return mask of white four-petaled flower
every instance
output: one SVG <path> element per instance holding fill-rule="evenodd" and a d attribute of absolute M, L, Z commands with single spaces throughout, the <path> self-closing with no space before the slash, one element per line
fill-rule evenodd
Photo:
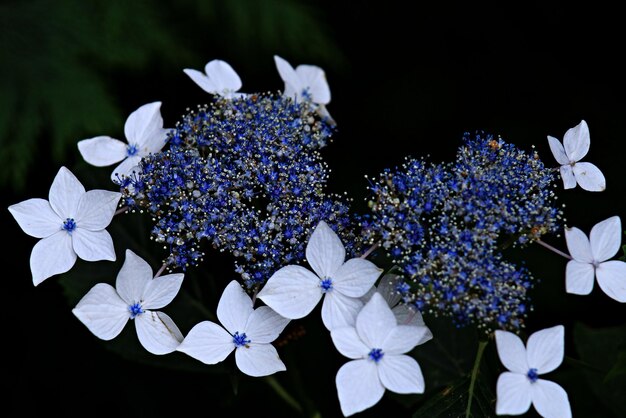
<path fill-rule="evenodd" d="M 37 285 L 51 276 L 66 272 L 71 269 L 78 257 L 87 261 L 109 260 L 114 261 L 116 257 L 111 237 L 105 229 L 110 223 L 121 195 L 120 193 L 101 190 L 86 191 L 77 178 L 67 168 L 62 167 L 56 175 L 49 192 L 49 200 L 37 198 L 30 199 L 11 206 L 8 209 L 21 227 L 29 235 L 41 239 L 33 248 L 30 259 L 30 265 L 34 284 Z"/>
<path fill-rule="evenodd" d="M 595 225 L 592 229 L 589 238 L 579 228 L 565 228 L 566 243 L 573 260 L 569 261 L 566 267 L 566 291 L 573 294 L 586 295 L 592 291 L 595 276 L 601 289 L 610 297 L 620 302 L 626 302 L 626 263 L 618 260 L 607 261 L 617 253 L 620 247 L 622 230 L 619 216 L 614 216 Z"/>
<path fill-rule="evenodd" d="M 595 165 L 587 162 L 579 162 L 588 153 L 590 145 L 590 138 L 588 126 L 583 119 L 580 124 L 568 130 L 564 135 L 563 144 L 557 139 L 548 135 L 549 146 L 557 162 L 561 164 L 560 171 L 565 189 L 570 189 L 575 187 L 577 183 L 585 190 L 590 191 L 603 191 L 606 187 L 606 182 L 603 174 Z"/>
<path fill-rule="evenodd" d="M 271 308 L 264 306 L 254 309 L 252 300 L 236 281 L 231 281 L 224 291 L 217 306 L 217 317 L 224 327 L 209 321 L 203 321 L 192 328 L 177 350 L 186 354 L 207 364 L 215 364 L 222 361 L 234 350 L 237 367 L 245 374 L 256 377 L 269 375 L 286 369 L 272 343 L 279 335 L 290 321 L 276 313 Z"/>
<path fill-rule="evenodd" d="M 163 120 L 160 112 L 161 102 L 153 102 L 140 107 L 129 115 L 124 126 L 124 131 L 128 144 L 105 135 L 79 141 L 78 148 L 85 161 L 97 167 L 103 167 L 112 165 L 121 161 L 112 173 L 111 178 L 114 182 L 118 182 L 118 176 L 128 176 L 134 171 L 138 171 L 141 158 L 160 151 L 166 143 L 167 134 L 169 129 L 163 129 Z"/>
<path fill-rule="evenodd" d="M 261 300 L 281 315 L 290 319 L 299 319 L 309 314 L 323 297 L 322 318 L 324 325 L 330 330 L 339 327 L 353 325 L 357 314 L 364 304 L 360 299 L 373 285 L 382 271 L 367 259 L 355 258 L 345 261 L 345 249 L 338 236 L 325 222 L 321 221 L 312 234 L 306 248 L 306 258 L 315 273 L 301 266 L 289 265 L 280 269 L 272 275 L 258 295 Z"/>
<path fill-rule="evenodd" d="M 309 65 L 300 65 L 295 69 L 285 60 L 278 56 L 274 56 L 275 64 L 282 79 L 285 83 L 284 96 L 293 98 L 299 102 L 307 100 L 320 105 L 325 105 L 329 103 L 331 99 L 330 89 L 324 72 L 320 67 Z"/>
<path fill-rule="evenodd" d="M 346 417 L 375 405 L 382 397 L 386 389 L 400 394 L 423 393 L 425 386 L 422 372 L 416 360 L 405 354 L 424 341 L 427 328 L 405 325 L 398 325 L 395 317 L 387 303 L 379 293 L 375 293 L 357 316 L 355 327 L 345 327 L 333 329 L 331 335 L 334 344 L 341 354 L 353 360 L 343 365 L 339 370 L 336 377 L 336 383 L 341 410 Z"/>
<path fill-rule="evenodd" d="M 564 355 L 564 327 L 560 325 L 535 332 L 529 337 L 526 347 L 518 336 L 510 332 L 497 330 L 495 334 L 498 354 L 502 363 L 510 371 L 501 373 L 497 382 L 497 391 L 496 414 L 501 415 L 520 415 L 529 410 L 531 402 L 539 414 L 545 418 L 571 418 L 571 410 L 567 394 L 561 386 L 551 381 L 539 379 L 539 375 L 553 371 L 562 363 Z"/>
<path fill-rule="evenodd" d="M 238 92 L 242 85 L 242 81 L 238 75 L 230 65 L 224 61 L 215 59 L 207 63 L 205 67 L 205 73 L 192 69 L 184 69 L 183 71 L 199 86 L 206 92 L 219 95 L 228 99 L 244 96 L 244 94 Z"/>
<path fill-rule="evenodd" d="M 126 260 L 117 276 L 115 288 L 105 283 L 98 283 L 86 294 L 72 311 L 77 318 L 97 337 L 104 340 L 110 340 L 119 335 L 129 319 L 134 320 L 138 339 L 146 350 L 154 354 L 165 354 L 173 352 L 183 339 L 182 334 L 169 316 L 154 310 L 162 308 L 170 303 L 179 292 L 184 276 L 181 272 L 153 278 L 153 274 L 149 264 L 130 250 L 126 250 Z"/>

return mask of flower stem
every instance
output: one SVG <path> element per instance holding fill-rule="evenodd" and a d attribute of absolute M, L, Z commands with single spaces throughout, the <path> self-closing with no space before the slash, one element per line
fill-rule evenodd
<path fill-rule="evenodd" d="M 167 263 L 164 263 L 161 267 L 157 272 L 154 277 L 155 278 L 160 276 L 165 270 L 167 266 Z"/>
<path fill-rule="evenodd" d="M 365 259 L 379 247 L 379 243 L 377 242 L 369 248 L 366 252 L 362 254 L 360 258 Z"/>
<path fill-rule="evenodd" d="M 117 210 L 114 214 L 114 216 L 117 215 L 127 212 L 130 208 L 127 206 L 125 206 Z"/>
<path fill-rule="evenodd" d="M 480 363 L 482 356 L 487 344 L 487 341 L 480 341 L 478 347 L 476 356 L 472 371 L 468 395 L 468 401 L 465 416 L 465 418 L 470 418 L 471 414 L 471 409 L 473 398 L 473 394 L 476 381 L 479 371 L 480 367 Z"/>
<path fill-rule="evenodd" d="M 539 239 L 537 239 L 536 242 L 546 248 L 556 253 L 557 254 L 562 256 L 570 260 L 572 260 L 572 257 L 568 254 L 567 254 L 548 244 L 544 242 Z"/>
<path fill-rule="evenodd" d="M 287 404 L 299 413 L 303 413 L 303 409 L 299 402 L 290 394 L 287 391 L 278 381 L 275 377 L 270 375 L 264 378 L 264 381 L 275 391 L 278 396 L 284 400 L 286 404 Z"/>

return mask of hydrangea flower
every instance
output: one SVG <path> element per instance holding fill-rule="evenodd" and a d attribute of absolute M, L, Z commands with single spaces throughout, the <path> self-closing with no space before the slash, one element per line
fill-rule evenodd
<path fill-rule="evenodd" d="M 142 106 L 130 114 L 125 123 L 124 130 L 128 144 L 105 135 L 79 141 L 78 148 L 85 161 L 97 167 L 109 166 L 122 161 L 111 174 L 111 178 L 114 182 L 118 182 L 122 176 L 128 176 L 134 171 L 138 171 L 141 158 L 161 150 L 166 143 L 166 139 L 169 129 L 163 129 L 163 120 L 160 112 L 161 102 L 154 102 Z"/>
<path fill-rule="evenodd" d="M 360 299 L 371 288 L 382 271 L 371 262 L 361 258 L 353 258 L 345 261 L 345 249 L 337 234 L 322 220 L 312 234 L 306 248 L 306 258 L 314 272 L 297 265 L 288 265 L 275 272 L 269 279 L 258 295 L 261 300 L 281 315 L 290 319 L 299 319 L 309 314 L 323 297 L 322 320 L 327 329 L 331 330 L 338 327 L 353 325 L 356 314 L 363 305 Z"/>
<path fill-rule="evenodd" d="M 181 287 L 184 275 L 179 273 L 166 275 L 153 278 L 153 274 L 149 264 L 130 250 L 126 250 L 126 259 L 117 276 L 115 288 L 105 283 L 98 283 L 83 297 L 72 311 L 77 318 L 97 337 L 104 340 L 111 340 L 119 334 L 129 320 L 134 320 L 138 338 L 143 347 L 152 354 L 165 354 L 173 352 L 183 339 L 181 332 L 170 317 L 164 313 L 156 310 L 165 307 L 174 299 Z"/>
<path fill-rule="evenodd" d="M 575 188 L 578 183 L 584 190 L 591 191 L 603 191 L 606 187 L 606 182 L 603 174 L 594 164 L 580 161 L 588 152 L 590 147 L 590 138 L 588 126 L 583 119 L 578 125 L 568 130 L 564 135 L 563 144 L 557 139 L 551 136 L 548 136 L 549 145 L 554 157 L 561 166 L 560 171 L 565 189 Z"/>
<path fill-rule="evenodd" d="M 573 259 L 569 261 L 566 267 L 566 292 L 585 296 L 593 290 L 595 276 L 601 289 L 610 297 L 622 303 L 626 302 L 626 262 L 615 260 L 607 261 L 617 253 L 620 247 L 622 234 L 621 221 L 618 216 L 614 216 L 595 225 L 592 229 L 589 238 L 579 229 L 575 227 L 565 229 L 565 236 L 568 249 Z"/>
<path fill-rule="evenodd" d="M 567 394 L 561 386 L 551 381 L 540 379 L 538 376 L 553 371 L 562 363 L 564 355 L 564 327 L 561 325 L 541 330 L 534 333 L 529 337 L 526 347 L 518 336 L 510 332 L 497 330 L 495 334 L 498 354 L 502 363 L 509 371 L 501 373 L 497 382 L 497 391 L 496 414 L 501 415 L 519 415 L 527 412 L 532 403 L 539 414 L 545 418 L 572 418 L 571 410 Z"/>
<path fill-rule="evenodd" d="M 207 364 L 215 364 L 222 361 L 234 350 L 237 367 L 245 374 L 256 377 L 269 375 L 286 369 L 277 352 L 271 343 L 276 339 L 290 321 L 279 315 L 266 305 L 253 310 L 253 303 L 251 299 L 234 279 L 225 289 L 217 306 L 217 316 L 223 327 L 209 321 L 202 322 L 193 327 L 180 345 L 177 350 L 186 354 Z"/>
<path fill-rule="evenodd" d="M 31 236 L 42 239 L 33 247 L 30 259 L 30 266 L 35 286 L 51 276 L 66 272 L 75 264 L 77 257 L 87 261 L 109 260 L 113 262 L 116 258 L 111 237 L 105 229 L 112 221 L 121 193 L 102 190 L 94 190 L 86 192 L 79 180 L 67 168 L 62 167 L 55 177 L 49 192 L 49 200 L 35 198 L 10 206 L 9 210 L 24 232 Z"/>
<path fill-rule="evenodd" d="M 287 97 L 295 98 L 298 102 L 307 101 L 321 105 L 325 105 L 329 103 L 331 99 L 331 95 L 328 83 L 326 79 L 325 72 L 319 67 L 311 65 L 300 65 L 295 69 L 285 60 L 275 54 L 274 58 L 277 69 L 282 79 L 286 83 L 283 94 Z"/>
<path fill-rule="evenodd" d="M 192 69 L 184 69 L 184 72 L 199 86 L 206 92 L 219 95 L 225 98 L 230 99 L 244 95 L 243 93 L 236 93 L 242 86 L 241 79 L 231 66 L 224 61 L 216 59 L 207 63 L 205 67 L 205 73 Z"/>
<path fill-rule="evenodd" d="M 425 388 L 423 376 L 419 365 L 416 360 L 405 354 L 424 341 L 427 328 L 404 325 L 398 325 L 396 319 L 387 303 L 379 293 L 375 293 L 359 313 L 356 319 L 356 326 L 331 329 L 331 336 L 334 344 L 341 354 L 353 360 L 341 366 L 336 377 L 336 383 L 341 409 L 345 417 L 373 406 L 381 399 L 386 389 L 400 394 L 423 393 Z"/>

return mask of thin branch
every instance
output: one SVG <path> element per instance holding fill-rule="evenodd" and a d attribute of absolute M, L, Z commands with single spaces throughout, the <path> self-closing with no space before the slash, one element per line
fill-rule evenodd
<path fill-rule="evenodd" d="M 127 212 L 130 208 L 127 206 L 125 206 L 117 210 L 114 214 L 114 216 L 117 215 Z"/>
<path fill-rule="evenodd" d="M 574 259 L 568 254 L 567 254 L 548 244 L 539 239 L 536 240 L 537 243 L 561 256 L 570 260 Z"/>
<path fill-rule="evenodd" d="M 368 249 L 360 258 L 364 259 L 366 258 L 372 253 L 380 246 L 378 242 L 377 242 Z"/>
<path fill-rule="evenodd" d="M 160 276 L 165 270 L 168 264 L 166 263 L 165 262 L 157 272 L 155 276 L 154 276 L 155 278 Z"/>
<path fill-rule="evenodd" d="M 479 372 L 481 359 L 484 351 L 488 341 L 480 341 L 479 344 L 472 372 L 471 377 L 468 395 L 469 395 L 468 400 L 466 411 L 465 418 L 471 418 L 471 410 L 472 402 L 474 395 L 473 393 L 477 377 Z"/>

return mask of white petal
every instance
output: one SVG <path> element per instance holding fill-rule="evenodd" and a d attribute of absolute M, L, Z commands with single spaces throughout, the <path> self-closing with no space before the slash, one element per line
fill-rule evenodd
<path fill-rule="evenodd" d="M 72 312 L 91 332 L 99 338 L 105 340 L 110 340 L 116 337 L 122 330 L 129 319 L 129 312 L 128 307 L 125 302 L 121 299 L 113 287 L 104 283 L 97 284 L 81 299 Z"/>
<path fill-rule="evenodd" d="M 61 219 L 72 218 L 76 216 L 77 209 L 80 198 L 85 192 L 83 185 L 79 181 L 67 168 L 61 167 L 54 179 L 49 192 L 49 204 Z"/>
<path fill-rule="evenodd" d="M 97 231 L 106 228 L 111 222 L 116 210 L 119 201 L 121 197 L 121 193 L 102 190 L 91 190 L 82 195 L 79 202 L 75 219 L 77 227 L 86 229 L 92 231 Z"/>
<path fill-rule="evenodd" d="M 113 171 L 111 175 L 111 179 L 113 182 L 118 183 L 118 177 L 129 176 L 134 172 L 141 172 L 139 165 L 141 157 L 136 155 L 135 156 L 129 157 L 122 161 Z"/>
<path fill-rule="evenodd" d="M 397 326 L 397 322 L 391 310 L 382 297 L 377 293 L 372 296 L 371 300 L 367 303 L 359 313 L 356 320 L 356 327 L 359 335 L 365 344 L 372 348 L 381 348 L 391 330 Z"/>
<path fill-rule="evenodd" d="M 273 374 L 277 372 L 287 370 L 284 364 L 280 359 L 276 349 L 270 344 L 256 344 L 253 342 L 246 346 L 240 347 L 236 349 L 235 356 L 237 367 L 245 374 L 255 377 L 265 376 Z"/>
<path fill-rule="evenodd" d="M 425 386 L 424 379 L 419 365 L 415 359 L 405 355 L 387 355 L 386 352 L 378 364 L 378 371 L 381 382 L 385 388 L 396 393 L 405 394 L 409 394 L 414 393 L 418 394 L 424 392 Z"/>
<path fill-rule="evenodd" d="M 419 327 L 404 325 L 399 325 L 393 328 L 392 328 L 382 345 L 375 348 L 381 348 L 386 353 L 393 355 L 397 355 L 404 354 L 410 351 L 424 340 L 425 334 L 430 333 L 427 327 Z"/>
<path fill-rule="evenodd" d="M 124 263 L 117 276 L 116 281 L 116 289 L 121 298 L 129 305 L 140 302 L 143 294 L 146 287 L 152 279 L 153 275 L 152 270 L 147 262 L 130 250 L 127 249 Z"/>
<path fill-rule="evenodd" d="M 243 330 L 251 341 L 257 343 L 270 343 L 276 339 L 291 320 L 284 318 L 267 306 L 261 306 L 252 312 L 248 319 L 246 324 Z"/>
<path fill-rule="evenodd" d="M 273 274 L 258 294 L 258 298 L 282 316 L 291 319 L 299 319 L 309 314 L 317 304 L 323 295 L 320 287 L 320 281 L 318 277 L 310 271 L 302 267 L 293 265 L 289 265 L 282 268 Z"/>
<path fill-rule="evenodd" d="M 495 335 L 497 350 L 500 360 L 507 369 L 514 372 L 525 374 L 528 372 L 529 368 L 527 358 L 526 349 L 521 339 L 516 335 L 508 331 L 496 330 Z"/>
<path fill-rule="evenodd" d="M 280 76 L 285 83 L 285 88 L 283 94 L 287 97 L 291 97 L 298 96 L 300 91 L 302 88 L 301 83 L 298 76 L 293 68 L 287 61 L 280 57 L 275 55 L 274 58 L 275 63 Z"/>
<path fill-rule="evenodd" d="M 565 228 L 565 233 L 566 243 L 570 254 L 576 261 L 588 263 L 593 263 L 593 256 L 591 250 L 591 246 L 586 234 L 576 227 Z"/>
<path fill-rule="evenodd" d="M 78 142 L 78 148 L 80 153 L 85 161 L 90 164 L 97 167 L 103 167 L 112 165 L 124 159 L 127 154 L 127 144 L 119 140 L 106 136 L 99 136 L 93 138 L 82 140 Z"/>
<path fill-rule="evenodd" d="M 383 269 L 380 269 L 370 261 L 359 258 L 354 258 L 347 261 L 334 273 L 333 282 L 334 289 L 347 296 L 354 297 L 362 297 L 374 284 L 381 273 Z"/>
<path fill-rule="evenodd" d="M 534 333 L 530 336 L 527 342 L 527 362 L 530 368 L 536 368 L 538 374 L 543 374 L 548 373 L 554 370 L 562 363 L 564 356 L 564 328 L 561 324 L 553 327 L 541 330 Z"/>
<path fill-rule="evenodd" d="M 576 179 L 571 165 L 562 165 L 560 168 L 560 174 L 564 184 L 564 189 L 571 189 L 576 187 Z"/>
<path fill-rule="evenodd" d="M 343 327 L 331 330 L 331 337 L 334 344 L 338 351 L 343 355 L 351 359 L 359 359 L 366 358 L 371 349 L 362 342 L 354 327 Z"/>
<path fill-rule="evenodd" d="M 308 262 L 317 275 L 322 278 L 329 278 L 334 279 L 334 275 L 343 264 L 345 259 L 345 249 L 338 236 L 324 221 L 320 221 L 310 238 L 306 248 L 306 257 Z M 365 289 L 361 295 L 365 293 L 369 289 Z"/>
<path fill-rule="evenodd" d="M 142 307 L 145 309 L 159 309 L 168 305 L 178 293 L 182 284 L 185 275 L 181 273 L 176 273 L 157 277 L 149 281 L 144 289 L 141 300 L 143 300 Z"/>
<path fill-rule="evenodd" d="M 32 249 L 30 260 L 30 266 L 33 277 L 33 282 L 35 286 L 50 277 L 57 274 L 64 273 L 71 269 L 76 260 L 76 254 L 72 247 L 72 239 L 66 231 L 62 230 L 50 236 L 42 239 Z"/>
<path fill-rule="evenodd" d="M 215 59 L 206 64 L 205 71 L 208 77 L 213 83 L 215 87 L 215 93 L 222 94 L 226 91 L 234 92 L 239 90 L 242 85 L 241 79 L 231 66 L 224 61 Z"/>
<path fill-rule="evenodd" d="M 80 258 L 86 261 L 98 261 L 102 260 L 115 261 L 116 257 L 111 236 L 106 230 L 96 231 L 91 231 L 77 227 L 72 233 L 72 241 L 73 249 Z"/>
<path fill-rule="evenodd" d="M 215 364 L 224 360 L 235 348 L 232 336 L 220 326 L 210 321 L 204 321 L 195 325 L 189 332 L 185 338 L 176 350 L 184 353 L 206 364 Z"/>
<path fill-rule="evenodd" d="M 11 205 L 8 209 L 19 225 L 26 234 L 38 238 L 42 238 L 47 237 L 62 229 L 62 226 L 65 219 L 62 220 L 52 209 L 48 201 L 38 198 L 32 198 L 17 204 Z"/>
<path fill-rule="evenodd" d="M 566 154 L 563 146 L 559 140 L 551 136 L 547 136 L 549 143 L 550 149 L 556 161 L 561 165 L 567 165 L 570 163 L 569 159 Z"/>
<path fill-rule="evenodd" d="M 307 87 L 313 103 L 325 105 L 329 103 L 331 99 L 331 95 L 328 83 L 326 79 L 325 73 L 320 67 L 309 65 L 299 65 L 295 71 L 300 80 L 300 82 L 305 89 Z"/>
<path fill-rule="evenodd" d="M 203 73 L 199 71 L 192 69 L 183 69 L 184 73 L 188 75 L 194 82 L 206 92 L 214 94 L 216 90 L 214 83 Z"/>
<path fill-rule="evenodd" d="M 531 383 L 525 374 L 521 374 L 508 372 L 503 372 L 499 377 L 497 383 L 496 415 L 520 415 L 526 412 L 530 408 L 531 402 Z"/>
<path fill-rule="evenodd" d="M 604 176 L 602 173 L 594 164 L 586 162 L 578 162 L 573 167 L 573 173 L 578 184 L 585 190 L 598 192 L 606 190 L 606 181 Z"/>
<path fill-rule="evenodd" d="M 171 318 L 164 313 L 147 310 L 134 318 L 138 338 L 143 347 L 149 352 L 156 355 L 168 354 L 176 350 L 183 340 L 182 334 Z"/>
<path fill-rule="evenodd" d="M 381 279 L 378 285 L 376 290 L 380 293 L 387 302 L 390 307 L 394 307 L 399 303 L 401 299 L 401 294 L 397 291 L 397 287 L 402 281 L 401 276 L 394 274 L 385 274 Z"/>
<path fill-rule="evenodd" d="M 376 364 L 370 360 L 353 360 L 343 365 L 339 370 L 336 377 L 336 384 L 341 410 L 344 416 L 348 416 L 364 410 L 374 405 L 379 402 L 383 395 L 385 390 L 378 376 L 378 372 Z"/>
<path fill-rule="evenodd" d="M 535 408 L 540 415 L 545 418 L 572 418 L 571 409 L 567 393 L 560 385 L 550 381 L 540 379 L 531 385 L 532 395 L 532 402 Z"/>
<path fill-rule="evenodd" d="M 392 309 L 398 325 L 425 326 L 425 322 L 424 321 L 421 313 L 418 309 L 407 304 L 401 304 L 392 308 Z"/>
<path fill-rule="evenodd" d="M 253 311 L 253 305 L 252 300 L 237 281 L 232 280 L 225 289 L 218 303 L 217 312 L 217 317 L 226 330 L 233 334 L 237 332 L 241 333 L 245 331 L 246 324 Z"/>
<path fill-rule="evenodd" d="M 572 162 L 581 160 L 589 151 L 590 143 L 590 136 L 588 127 L 585 121 L 583 119 L 578 125 L 570 129 L 565 133 L 563 143 L 566 154 Z"/>
<path fill-rule="evenodd" d="M 149 138 L 163 129 L 163 120 L 160 112 L 161 102 L 157 101 L 152 103 L 146 104 L 133 111 L 127 118 L 124 128 L 125 135 L 130 145 L 135 145 L 139 148 L 142 148 Z"/>
<path fill-rule="evenodd" d="M 335 291 L 327 292 L 323 302 L 321 314 L 323 323 L 328 330 L 348 326 L 355 326 L 356 317 L 363 306 L 363 302 L 357 298 L 352 298 Z"/>
<path fill-rule="evenodd" d="M 158 153 L 166 145 L 167 141 L 167 136 L 171 129 L 165 129 L 161 128 L 159 129 L 154 129 L 149 135 L 144 138 L 144 141 L 139 150 L 137 156 L 144 157 L 148 155 Z"/>
<path fill-rule="evenodd" d="M 595 261 L 602 262 L 612 258 L 618 251 L 620 247 L 622 233 L 620 216 L 613 216 L 595 225 L 591 230 L 589 239 L 591 246 L 591 250 Z"/>
<path fill-rule="evenodd" d="M 567 263 L 566 270 L 566 292 L 571 294 L 588 295 L 592 291 L 594 284 L 595 269 L 591 263 L 582 263 L 575 260 L 572 260 Z"/>
<path fill-rule="evenodd" d="M 614 260 L 601 263 L 596 270 L 596 275 L 600 288 L 610 297 L 617 301 L 624 303 L 626 302 L 626 262 Z"/>

